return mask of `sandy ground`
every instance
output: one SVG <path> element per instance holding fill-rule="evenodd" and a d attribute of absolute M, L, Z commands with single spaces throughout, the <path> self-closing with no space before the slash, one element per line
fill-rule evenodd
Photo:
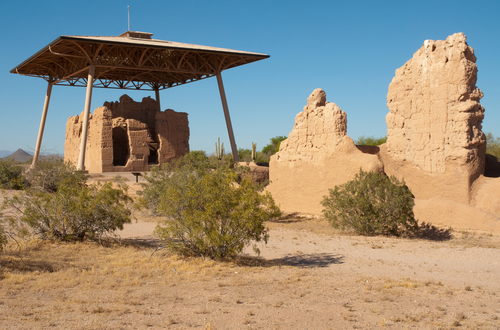
<path fill-rule="evenodd" d="M 277 222 L 273 224 L 270 234 L 272 238 L 268 243 L 257 243 L 261 258 L 271 261 L 278 261 L 293 265 L 312 268 L 317 267 L 339 274 L 356 274 L 366 276 L 389 277 L 397 279 L 411 278 L 423 282 L 429 281 L 440 282 L 456 286 L 480 286 L 500 293 L 500 240 L 493 236 L 479 236 L 478 240 L 489 238 L 492 247 L 498 239 L 499 244 L 496 248 L 486 248 L 478 246 L 467 246 L 467 243 L 459 244 L 460 240 L 449 242 L 391 238 L 317 234 L 306 229 L 298 229 L 291 224 Z M 156 222 L 137 221 L 127 225 L 119 235 L 123 238 L 132 238 L 145 242 L 156 242 L 156 238 L 152 235 Z M 296 222 L 310 222 L 319 228 L 328 226 L 326 221 L 301 219 Z M 245 249 L 245 255 L 255 256 L 252 246 Z"/>
<path fill-rule="evenodd" d="M 340 235 L 330 228 L 325 220 L 290 218 L 284 221 L 270 222 L 270 239 L 267 245 L 260 244 L 261 256 L 256 258 L 251 248 L 246 249 L 244 257 L 228 261 L 190 259 L 186 261 L 155 250 L 158 243 L 151 234 L 156 222 L 138 221 L 126 226 L 121 235 L 123 248 L 104 248 L 95 243 L 47 244 L 17 256 L 16 251 L 8 251 L 0 258 L 2 269 L 12 273 L 0 280 L 0 328 L 5 329 L 235 329 L 471 329 L 500 329 L 500 263 L 500 237 L 470 233 L 453 233 L 453 239 L 438 241 Z"/>
<path fill-rule="evenodd" d="M 284 219 L 268 223 L 270 238 L 267 245 L 259 244 L 260 257 L 256 257 L 251 247 L 245 249 L 243 257 L 232 260 L 218 261 L 196 259 L 182 260 L 156 249 L 159 243 L 152 234 L 157 222 L 140 219 L 126 226 L 120 234 L 122 242 L 119 248 L 106 248 L 93 243 L 43 245 L 25 252 L 8 251 L 0 255 L 0 279 L 0 329 L 290 329 L 500 329 L 500 237 L 485 233 L 437 231 L 428 235 L 428 239 L 407 239 L 380 237 L 349 236 L 331 229 L 325 220 L 292 215 Z M 38 255 L 53 255 L 53 260 L 37 260 Z"/>
<path fill-rule="evenodd" d="M 216 295 L 215 300 L 233 300 L 229 306 L 221 304 L 215 309 L 206 303 L 186 302 L 186 295 L 202 296 L 201 301 L 209 298 L 202 294 L 208 284 L 184 288 L 176 293 L 182 297 L 182 307 L 175 306 L 187 318 L 201 308 L 205 317 L 217 329 L 253 328 L 258 329 L 276 328 L 281 329 L 367 329 L 387 327 L 397 329 L 446 329 L 458 327 L 476 329 L 500 329 L 500 238 L 485 234 L 452 232 L 452 239 L 436 240 L 351 236 L 340 235 L 330 228 L 325 220 L 297 218 L 270 223 L 270 239 L 267 245 L 259 244 L 260 258 L 274 265 L 282 265 L 239 275 L 237 270 L 230 276 L 238 277 L 244 283 L 239 290 L 223 294 L 219 283 L 209 294 Z M 155 243 L 155 238 L 150 235 L 156 223 L 140 221 L 127 226 L 120 236 Z M 247 248 L 244 253 L 249 256 L 255 255 L 251 248 Z M 242 315 L 244 306 L 250 311 L 247 316 Z M 282 284 L 288 280 L 298 283 Z"/>

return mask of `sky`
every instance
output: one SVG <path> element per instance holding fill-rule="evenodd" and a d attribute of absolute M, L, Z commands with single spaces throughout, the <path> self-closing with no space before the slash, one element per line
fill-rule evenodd
<path fill-rule="evenodd" d="M 427 39 L 442 40 L 454 33 L 463 32 L 477 57 L 478 75 L 477 85 L 485 95 L 481 101 L 486 110 L 482 130 L 500 137 L 500 0 L 461 1 L 382 1 L 378 0 L 358 1 L 305 1 L 273 0 L 231 1 L 227 0 L 197 1 L 192 0 L 147 2 L 130 0 L 70 1 L 65 0 L 29 1 L 0 2 L 1 49 L 0 54 L 0 150 L 18 150 L 34 152 L 47 85 L 44 79 L 11 74 L 9 71 L 60 36 L 66 35 L 116 36 L 128 30 L 127 6 L 130 6 L 130 30 L 155 33 L 152 38 L 269 54 L 271 58 L 223 71 L 222 75 L 237 146 L 248 150 L 255 141 L 259 150 L 267 144 L 272 136 L 287 136 L 293 128 L 295 117 L 307 103 L 307 98 L 315 88 L 322 88 L 326 93 L 327 101 L 336 103 L 347 115 L 347 133 L 354 140 L 361 136 L 386 136 L 387 91 L 396 69 L 405 64 Z M 161 107 L 188 113 L 190 129 L 190 149 L 213 153 L 218 136 L 229 151 L 230 146 L 216 78 L 208 79 L 160 91 Z M 85 103 L 85 87 L 53 86 L 42 146 L 44 153 L 63 153 L 67 118 L 82 113 Z M 154 92 L 145 91 L 111 90 L 94 88 L 91 111 L 109 101 L 117 101 L 121 95 L 127 94 L 137 102 L 148 96 L 154 97 Z"/>

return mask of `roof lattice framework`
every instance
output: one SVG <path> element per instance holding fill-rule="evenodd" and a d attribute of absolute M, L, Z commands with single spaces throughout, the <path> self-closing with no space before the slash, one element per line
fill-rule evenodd
<path fill-rule="evenodd" d="M 159 90 L 168 88 L 214 76 L 224 70 L 263 59 L 269 55 L 213 47 L 150 39 L 152 34 L 128 31 L 120 36 L 116 37 L 61 36 L 9 72 L 31 76 L 40 77 L 55 85 L 87 86 L 88 68 L 92 62 L 95 66 L 94 87 L 128 89 Z"/>

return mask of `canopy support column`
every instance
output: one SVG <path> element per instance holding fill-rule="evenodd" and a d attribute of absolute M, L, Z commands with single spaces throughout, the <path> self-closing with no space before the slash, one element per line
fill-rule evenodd
<path fill-rule="evenodd" d="M 232 156 L 233 154 L 233 159 L 235 163 L 239 162 L 239 157 L 232 126 L 229 112 L 225 93 L 221 75 L 220 72 L 216 75 L 223 108 L 227 127 L 229 137 L 231 146 Z"/>
<path fill-rule="evenodd" d="M 159 88 L 155 88 L 155 96 L 158 108 L 158 111 L 161 111 L 160 100 Z"/>
<path fill-rule="evenodd" d="M 84 164 L 85 162 L 85 154 L 87 138 L 89 117 L 91 103 L 94 74 L 95 66 L 92 62 L 89 67 L 89 70 L 87 84 L 86 98 L 85 105 L 81 139 L 79 159 L 78 161 L 77 170 L 83 171 L 85 168 Z"/>
<path fill-rule="evenodd" d="M 38 161 L 44 130 L 48 109 L 49 104 L 51 95 L 52 86 L 52 77 L 50 77 L 46 93 L 43 109 L 37 140 L 37 141 L 31 167 L 34 167 Z"/>

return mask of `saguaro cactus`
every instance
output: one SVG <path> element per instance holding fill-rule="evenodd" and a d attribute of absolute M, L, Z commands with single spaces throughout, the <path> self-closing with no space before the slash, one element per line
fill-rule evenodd
<path fill-rule="evenodd" d="M 252 141 L 252 151 L 251 155 L 252 161 L 254 161 L 255 163 L 256 157 L 256 143 L 253 143 Z"/>
<path fill-rule="evenodd" d="M 220 136 L 218 139 L 218 143 L 215 144 L 215 150 L 216 158 L 221 161 L 224 156 L 224 149 L 223 142 L 221 146 L 220 140 Z"/>

